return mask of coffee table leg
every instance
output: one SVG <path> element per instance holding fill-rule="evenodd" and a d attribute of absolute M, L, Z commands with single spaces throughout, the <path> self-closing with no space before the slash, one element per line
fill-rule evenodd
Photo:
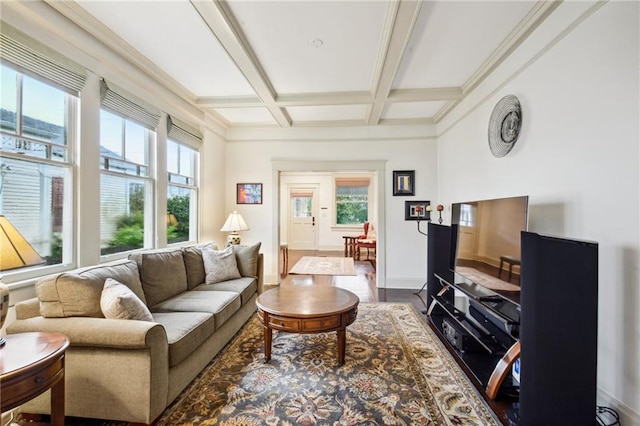
<path fill-rule="evenodd" d="M 266 362 L 270 361 L 271 357 L 272 335 L 272 329 L 266 326 L 264 328 L 264 344 L 265 362 Z"/>
<path fill-rule="evenodd" d="M 341 365 L 345 364 L 346 341 L 346 329 L 344 328 L 342 329 L 338 329 L 337 332 L 337 344 L 338 356 L 338 360 L 340 364 Z"/>

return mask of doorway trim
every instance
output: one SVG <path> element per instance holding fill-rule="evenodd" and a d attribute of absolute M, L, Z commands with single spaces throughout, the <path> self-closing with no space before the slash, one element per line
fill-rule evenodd
<path fill-rule="evenodd" d="M 285 172 L 326 172 L 363 171 L 376 173 L 377 181 L 376 205 L 377 211 L 377 237 L 378 247 L 376 251 L 377 264 L 376 271 L 376 288 L 386 288 L 386 259 L 385 192 L 385 167 L 386 161 L 382 160 L 372 161 L 318 161 L 273 159 L 272 164 L 272 180 L 275 184 L 272 187 L 273 210 L 272 215 L 272 252 L 279 254 L 273 257 L 272 270 L 279 271 L 280 217 L 281 196 L 280 185 L 280 173 Z"/>

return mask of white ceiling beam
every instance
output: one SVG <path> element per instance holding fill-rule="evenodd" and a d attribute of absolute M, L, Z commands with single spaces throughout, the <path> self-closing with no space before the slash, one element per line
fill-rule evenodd
<path fill-rule="evenodd" d="M 330 105 L 351 105 L 368 104 L 373 101 L 373 97 L 371 93 L 367 92 L 330 92 L 328 93 L 311 93 L 289 94 L 284 94 L 277 97 L 276 102 L 280 107 L 303 106 Z"/>
<path fill-rule="evenodd" d="M 200 97 L 196 99 L 196 105 L 205 108 L 235 108 L 242 107 L 240 108 L 253 107 L 264 107 L 264 104 L 260 98 L 256 96 L 238 96 L 236 97 Z"/>
<path fill-rule="evenodd" d="M 291 127 L 291 120 L 286 111 L 278 106 L 275 101 L 275 91 L 246 39 L 242 33 L 239 25 L 224 2 L 220 1 L 199 1 L 191 0 L 190 2 L 206 24 L 219 41 L 244 76 L 281 127 Z"/>
<path fill-rule="evenodd" d="M 378 124 L 398 70 L 419 14 L 421 6 L 421 1 L 403 0 L 397 0 L 390 3 L 386 34 L 384 38 L 382 58 L 374 79 L 374 101 L 368 112 L 368 125 L 374 125 Z"/>
<path fill-rule="evenodd" d="M 406 89 L 396 89 L 390 91 L 387 101 L 388 103 L 405 102 L 425 102 L 432 101 L 455 100 L 462 98 L 463 92 L 461 88 L 457 87 L 447 87 L 443 88 Z"/>

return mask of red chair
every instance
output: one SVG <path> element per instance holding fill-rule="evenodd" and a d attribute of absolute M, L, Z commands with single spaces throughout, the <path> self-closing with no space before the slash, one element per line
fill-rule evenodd
<path fill-rule="evenodd" d="M 367 249 L 367 261 L 369 258 L 369 250 L 373 248 L 374 258 L 376 253 L 377 237 L 375 227 L 374 225 L 368 222 L 364 222 L 364 234 L 359 236 L 356 242 L 356 259 L 361 260 L 361 249 Z"/>

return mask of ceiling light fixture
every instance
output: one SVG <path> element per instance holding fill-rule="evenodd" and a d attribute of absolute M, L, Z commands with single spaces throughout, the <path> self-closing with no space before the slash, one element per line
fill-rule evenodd
<path fill-rule="evenodd" d="M 323 46 L 324 43 L 322 39 L 317 38 L 310 41 L 310 45 L 315 48 L 319 48 Z"/>

